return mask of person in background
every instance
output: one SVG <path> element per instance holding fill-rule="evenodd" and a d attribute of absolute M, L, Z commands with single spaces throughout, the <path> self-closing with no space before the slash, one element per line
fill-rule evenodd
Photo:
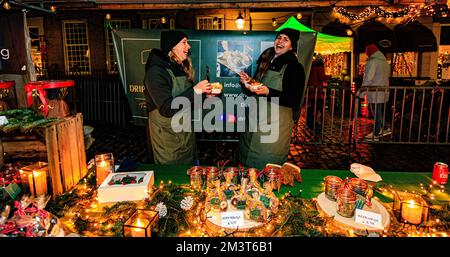
<path fill-rule="evenodd" d="M 274 46 L 264 51 L 261 55 L 257 62 L 258 66 L 254 79 L 264 84 L 258 88 L 250 88 L 249 97 L 256 97 L 259 105 L 262 97 L 268 97 L 268 100 L 275 97 L 279 98 L 279 115 L 277 115 L 276 120 L 268 120 L 269 123 L 275 124 L 279 131 L 278 139 L 273 143 L 262 143 L 261 137 L 267 134 L 259 130 L 255 132 L 246 131 L 242 133 L 239 142 L 239 159 L 247 166 L 254 167 L 260 169 L 264 168 L 267 163 L 282 164 L 286 161 L 289 153 L 292 131 L 294 125 L 294 121 L 298 120 L 301 100 L 303 96 L 305 81 L 305 74 L 303 66 L 299 63 L 296 54 L 296 49 L 300 34 L 297 30 L 287 28 L 279 31 L 276 36 Z M 240 72 L 240 81 L 245 84 L 252 79 L 244 72 Z M 267 113 L 269 113 L 270 106 L 269 104 Z"/>
<path fill-rule="evenodd" d="M 314 53 L 313 60 L 310 72 L 308 83 L 308 96 L 306 124 L 314 133 L 320 133 L 322 129 L 320 124 L 318 121 L 319 113 L 322 115 L 324 103 L 324 89 L 320 87 L 327 86 L 327 81 L 330 77 L 325 74 L 324 62 L 321 55 Z"/>
<path fill-rule="evenodd" d="M 190 46 L 187 41 L 187 36 L 184 32 L 171 30 L 172 31 L 162 31 L 160 43 L 161 49 L 153 49 L 150 53 L 146 65 L 146 71 L 144 80 L 145 88 L 144 93 L 146 97 L 146 103 L 148 110 L 148 129 L 154 160 L 156 164 L 194 164 L 194 160 L 196 145 L 195 136 L 193 132 L 175 132 L 171 125 L 171 118 L 181 109 L 172 109 L 171 104 L 175 97 L 182 96 L 188 98 L 192 104 L 194 96 L 211 92 L 211 87 L 206 79 L 194 85 L 194 71 L 189 54 Z"/>
<path fill-rule="evenodd" d="M 378 141 L 380 137 L 389 135 L 393 132 L 386 126 L 384 111 L 384 107 L 389 98 L 389 90 L 385 88 L 389 86 L 390 66 L 382 52 L 374 44 L 370 44 L 366 48 L 365 52 L 368 58 L 365 68 L 365 72 L 362 84 L 360 97 L 367 96 L 367 102 L 369 103 L 370 109 L 374 116 L 374 131 L 365 136 L 365 140 L 371 140 Z M 367 87 L 380 87 L 380 89 L 372 88 L 364 88 Z M 385 128 L 382 127 L 384 123 Z"/>

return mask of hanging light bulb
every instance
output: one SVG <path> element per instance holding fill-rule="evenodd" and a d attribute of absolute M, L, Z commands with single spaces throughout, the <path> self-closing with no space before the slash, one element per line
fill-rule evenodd
<path fill-rule="evenodd" d="M 56 6 L 52 5 L 51 7 L 50 5 L 50 11 L 54 13 L 55 11 L 56 13 Z"/>
<path fill-rule="evenodd" d="M 237 29 L 241 30 L 244 29 L 245 21 L 245 20 L 242 16 L 241 12 L 240 11 L 238 17 L 237 17 L 235 22 L 236 22 Z"/>
<path fill-rule="evenodd" d="M 160 20 L 161 22 L 161 24 L 166 24 L 167 21 L 165 17 L 164 16 L 160 18 L 162 19 Z"/>
<path fill-rule="evenodd" d="M 272 26 L 275 27 L 277 26 L 277 22 L 275 18 L 272 18 Z"/>
<path fill-rule="evenodd" d="M 110 20 L 111 18 L 111 14 L 109 13 L 108 12 L 105 16 L 106 21 L 107 20 Z"/>
<path fill-rule="evenodd" d="M 301 12 L 298 12 L 296 17 L 297 17 L 298 20 L 302 19 L 302 15 Z"/>
<path fill-rule="evenodd" d="M 350 36 L 353 34 L 353 31 L 350 29 L 346 29 L 346 33 L 349 37 Z"/>
<path fill-rule="evenodd" d="M 3 0 L 3 8 L 7 10 L 10 10 L 11 8 L 9 1 L 5 0 L 4 2 Z"/>

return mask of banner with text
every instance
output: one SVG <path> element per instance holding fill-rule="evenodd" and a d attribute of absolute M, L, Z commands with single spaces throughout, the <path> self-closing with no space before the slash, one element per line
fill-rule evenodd
<path fill-rule="evenodd" d="M 191 47 L 191 57 L 195 71 L 195 78 L 196 82 L 206 79 L 208 73 L 210 82 L 220 82 L 223 86 L 222 100 L 229 97 L 235 98 L 240 96 L 244 97 L 237 73 L 243 70 L 247 73 L 253 75 L 257 67 L 256 62 L 259 56 L 263 51 L 272 46 L 277 32 L 273 31 L 198 31 L 182 30 L 189 36 L 188 41 Z M 126 29 L 118 29 L 113 31 L 113 41 L 121 78 L 128 101 L 132 112 L 133 120 L 136 125 L 145 125 L 147 121 L 147 112 L 145 104 L 144 87 L 145 64 L 152 48 L 160 48 L 160 30 Z M 310 70 L 316 38 L 316 33 L 302 33 L 300 37 L 298 49 L 298 57 L 305 69 L 307 79 Z M 236 121 L 237 117 L 233 114 L 227 114 L 220 119 Z M 228 115 L 233 116 L 230 120 Z"/>

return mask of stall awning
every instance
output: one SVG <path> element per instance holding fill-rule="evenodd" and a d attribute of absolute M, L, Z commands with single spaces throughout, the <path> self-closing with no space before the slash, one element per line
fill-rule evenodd
<path fill-rule="evenodd" d="M 388 52 L 392 52 L 396 50 L 395 45 L 396 40 L 395 38 L 394 31 L 388 27 L 381 23 L 376 21 L 369 21 L 358 28 L 357 33 L 357 53 L 364 53 L 366 47 L 370 44 L 375 44 L 384 53 Z"/>
<path fill-rule="evenodd" d="M 428 52 L 437 51 L 437 41 L 435 36 L 433 32 L 425 26 L 418 21 L 414 21 L 406 24 L 400 24 L 395 26 L 394 30 L 397 42 L 397 52 Z"/>
<path fill-rule="evenodd" d="M 283 25 L 276 29 L 278 31 L 284 28 L 290 28 L 298 30 L 302 32 L 314 32 L 318 33 L 316 45 L 314 51 L 323 54 L 332 54 L 342 52 L 352 52 L 353 48 L 353 38 L 349 37 L 340 37 L 326 34 L 318 32 L 302 24 L 294 17 L 290 17 Z"/>
<path fill-rule="evenodd" d="M 355 34 L 351 27 L 349 25 L 341 23 L 337 20 L 336 20 L 329 23 L 322 28 L 322 33 L 335 36 L 344 37 L 355 36 Z M 350 31 L 350 35 L 348 34 Z"/>

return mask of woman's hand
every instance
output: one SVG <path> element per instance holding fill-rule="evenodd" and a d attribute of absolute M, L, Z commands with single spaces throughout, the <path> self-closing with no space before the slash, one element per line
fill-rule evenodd
<path fill-rule="evenodd" d="M 267 96 L 269 93 L 269 88 L 266 86 L 262 85 L 257 88 L 258 89 L 252 89 L 250 86 L 249 90 L 257 94 L 258 95 L 263 95 Z"/>
<path fill-rule="evenodd" d="M 240 82 L 242 83 L 246 83 L 247 82 L 251 79 L 250 76 L 243 71 L 242 70 L 239 74 L 240 78 Z"/>
<path fill-rule="evenodd" d="M 207 79 L 202 81 L 198 82 L 193 88 L 196 93 L 199 94 L 204 93 L 209 94 L 211 91 L 211 87 Z"/>

